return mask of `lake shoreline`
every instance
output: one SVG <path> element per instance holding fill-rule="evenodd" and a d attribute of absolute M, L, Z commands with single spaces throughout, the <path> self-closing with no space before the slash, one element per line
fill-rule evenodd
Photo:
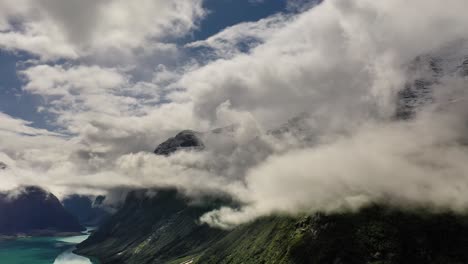
<path fill-rule="evenodd" d="M 61 233 L 57 232 L 52 234 L 49 232 L 52 236 L 45 236 L 46 233 L 42 232 L 41 231 L 40 236 L 34 236 L 22 234 L 10 235 L 4 235 L 0 236 L 0 259 L 7 261 L 8 264 L 32 263 L 39 264 L 66 264 L 70 263 L 89 264 L 97 264 L 101 263 L 99 260 L 92 257 L 85 256 L 75 253 L 76 245 L 83 241 L 89 237 L 89 229 L 88 232 L 74 233 Z"/>
<path fill-rule="evenodd" d="M 59 232 L 51 230 L 42 230 L 38 231 L 33 231 L 25 233 L 21 232 L 22 233 L 10 234 L 0 234 L 0 241 L 3 241 L 12 240 L 24 238 L 39 237 L 69 237 L 85 235 L 87 233 L 79 232 Z"/>
<path fill-rule="evenodd" d="M 94 256 L 90 256 L 81 254 L 77 252 L 76 248 L 72 250 L 72 252 L 73 254 L 87 258 L 93 263 L 91 264 L 100 264 L 103 262 L 100 259 Z"/>

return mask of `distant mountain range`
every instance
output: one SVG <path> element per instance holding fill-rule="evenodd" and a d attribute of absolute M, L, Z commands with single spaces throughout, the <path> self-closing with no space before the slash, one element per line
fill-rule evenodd
<path fill-rule="evenodd" d="M 30 235 L 52 235 L 60 233 L 75 233 L 85 230 L 76 218 L 63 207 L 57 197 L 43 189 L 35 186 L 26 186 L 4 193 L 0 193 L 0 235 L 17 235 L 21 234 Z"/>

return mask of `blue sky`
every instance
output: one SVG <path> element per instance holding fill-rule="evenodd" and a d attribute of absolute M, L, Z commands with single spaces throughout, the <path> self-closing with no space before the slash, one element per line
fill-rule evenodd
<path fill-rule="evenodd" d="M 251 0 L 206 0 L 205 5 L 206 9 L 212 12 L 201 22 L 200 30 L 196 30 L 194 34 L 194 40 L 206 39 L 210 36 L 215 34 L 225 28 L 242 22 L 251 21 L 255 21 L 273 14 L 286 11 L 286 1 L 280 0 L 269 0 L 261 2 L 255 2 Z"/>
<path fill-rule="evenodd" d="M 18 75 L 18 70 L 21 69 L 21 63 L 32 58 L 32 56 L 22 52 L 14 52 L 0 51 L 0 111 L 12 116 L 15 117 L 33 122 L 34 127 L 46 128 L 51 127 L 47 124 L 44 114 L 38 113 L 36 107 L 40 104 L 42 100 L 40 96 L 34 95 L 31 94 L 22 90 L 23 83 Z"/>

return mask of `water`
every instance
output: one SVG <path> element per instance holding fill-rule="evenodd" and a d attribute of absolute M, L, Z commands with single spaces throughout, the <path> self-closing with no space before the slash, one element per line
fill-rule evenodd
<path fill-rule="evenodd" d="M 12 240 L 0 241 L 0 263 L 3 264 L 94 264 L 98 263 L 87 258 L 73 254 L 72 251 L 75 245 L 86 239 L 89 235 L 80 235 L 82 236 L 66 237 L 41 237 L 23 238 Z"/>

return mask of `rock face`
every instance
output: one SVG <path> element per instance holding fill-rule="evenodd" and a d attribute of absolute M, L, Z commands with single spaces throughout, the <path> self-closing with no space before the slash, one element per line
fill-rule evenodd
<path fill-rule="evenodd" d="M 170 155 L 178 150 L 183 149 L 190 150 L 188 149 L 200 150 L 204 148 L 204 144 L 199 137 L 198 133 L 190 130 L 184 130 L 176 135 L 175 137 L 169 139 L 162 143 L 155 149 L 154 153 L 158 155 Z"/>
<path fill-rule="evenodd" d="M 51 234 L 63 232 L 79 232 L 85 229 L 78 223 L 78 220 L 66 211 L 58 199 L 52 194 L 38 187 L 32 186 L 22 187 L 10 192 L 0 194 L 0 234 L 8 235 L 23 234 Z"/>
<path fill-rule="evenodd" d="M 91 197 L 87 196 L 76 195 L 72 195 L 65 198 L 62 202 L 65 209 L 77 218 L 82 225 L 87 226 L 98 226 L 111 214 L 101 205 L 105 198 L 104 196 Z"/>
<path fill-rule="evenodd" d="M 407 71 L 408 79 L 404 88 L 398 93 L 397 100 L 396 119 L 408 119 L 413 117 L 418 111 L 434 102 L 435 96 L 434 88 L 439 84 L 443 82 L 444 77 L 450 76 L 464 79 L 468 76 L 468 40 L 455 42 L 441 49 L 428 54 L 419 56 L 413 60 Z M 436 103 L 449 104 L 449 100 Z"/>
<path fill-rule="evenodd" d="M 397 100 L 396 117 L 398 119 L 409 119 L 413 117 L 419 109 L 429 104 L 433 101 L 433 85 L 436 84 L 443 73 L 442 60 L 431 56 L 422 56 L 415 59 L 409 70 L 410 74 L 408 75 L 416 77 L 413 79 L 408 81 L 403 89 L 398 94 Z"/>
<path fill-rule="evenodd" d="M 4 163 L 0 161 L 0 170 L 3 170 L 7 169 L 8 166 Z"/>

